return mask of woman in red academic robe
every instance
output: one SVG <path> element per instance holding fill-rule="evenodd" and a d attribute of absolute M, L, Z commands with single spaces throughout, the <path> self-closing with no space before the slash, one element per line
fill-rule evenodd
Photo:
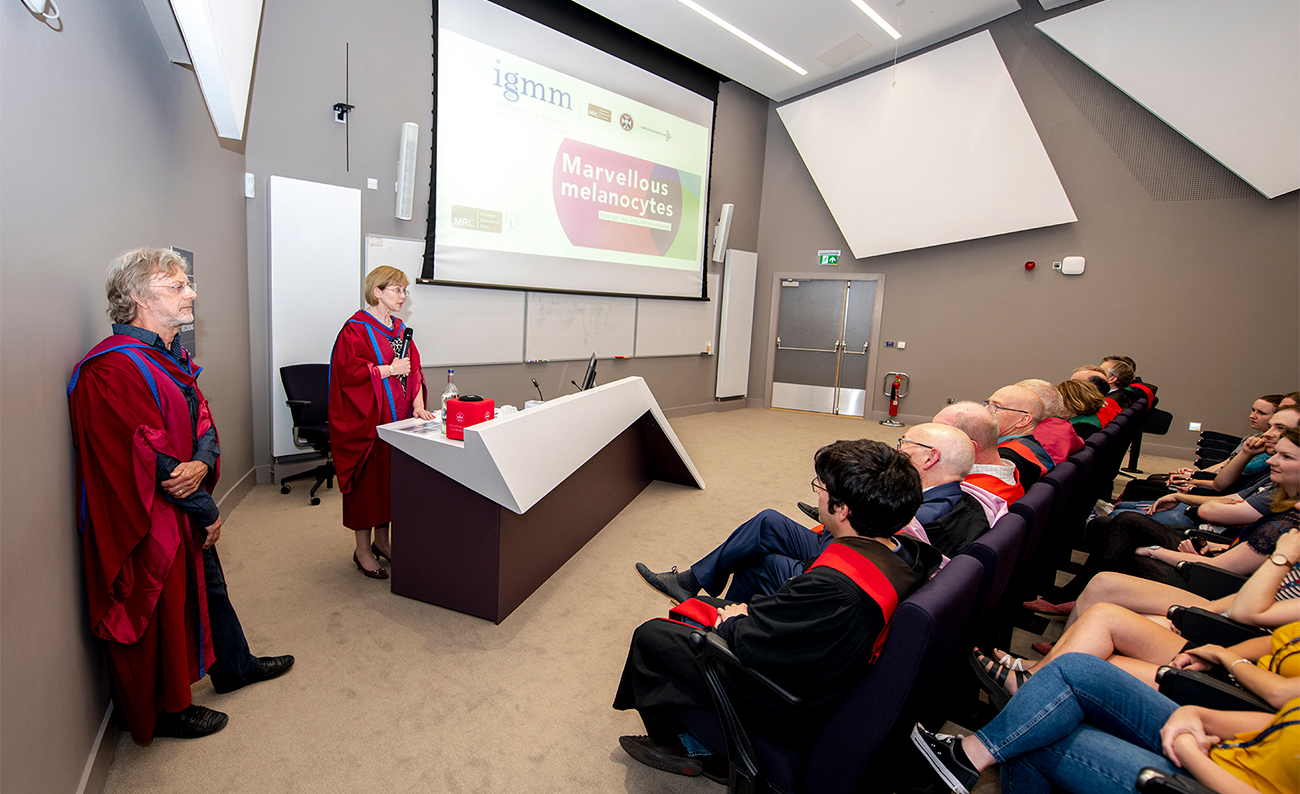
<path fill-rule="evenodd" d="M 370 272 L 365 281 L 366 310 L 358 311 L 345 323 L 337 338 L 331 357 L 329 412 L 331 447 L 343 501 L 343 524 L 356 533 L 354 561 L 360 571 L 369 578 L 386 579 L 388 575 L 379 562 L 379 556 L 391 560 L 389 525 L 391 510 L 390 487 L 390 449 L 377 435 L 377 426 L 413 416 L 428 420 L 434 416 L 425 409 L 426 398 L 418 350 L 412 341 L 406 357 L 399 357 L 406 325 L 396 315 L 406 300 L 409 281 L 401 270 L 383 265 Z"/>

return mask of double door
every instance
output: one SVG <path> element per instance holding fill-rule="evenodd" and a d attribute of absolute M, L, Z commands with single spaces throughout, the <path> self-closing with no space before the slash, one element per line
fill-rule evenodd
<path fill-rule="evenodd" d="M 772 407 L 842 415 L 863 416 L 868 407 L 867 382 L 872 324 L 875 309 L 877 282 L 872 280 L 785 279 L 780 285 L 772 387 Z"/>

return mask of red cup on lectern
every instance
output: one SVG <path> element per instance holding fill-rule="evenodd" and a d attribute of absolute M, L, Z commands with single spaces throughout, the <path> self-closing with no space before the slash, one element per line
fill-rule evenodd
<path fill-rule="evenodd" d="M 455 440 L 463 440 L 465 428 L 490 420 L 494 417 L 495 404 L 493 400 L 475 395 L 468 395 L 455 399 L 449 400 L 447 404 L 445 421 L 447 430 L 447 438 Z"/>

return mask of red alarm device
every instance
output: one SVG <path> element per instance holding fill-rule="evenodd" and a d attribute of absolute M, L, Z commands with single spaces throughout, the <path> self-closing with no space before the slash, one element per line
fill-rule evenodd
<path fill-rule="evenodd" d="M 490 420 L 494 417 L 494 400 L 474 395 L 468 395 L 456 399 L 448 400 L 445 419 L 448 439 L 463 440 L 465 428 Z"/>

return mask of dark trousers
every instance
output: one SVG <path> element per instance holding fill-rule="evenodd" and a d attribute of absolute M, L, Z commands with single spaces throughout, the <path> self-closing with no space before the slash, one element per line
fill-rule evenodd
<path fill-rule="evenodd" d="M 704 590 L 714 596 L 720 596 L 729 576 L 735 576 L 726 596 L 732 602 L 747 602 L 756 594 L 772 594 L 789 579 L 803 573 L 805 564 L 819 556 L 833 539 L 829 532 L 815 532 L 769 508 L 741 525 L 718 548 L 690 567 L 692 572 Z"/>
<path fill-rule="evenodd" d="M 203 551 L 207 601 L 212 639 L 216 657 L 208 671 L 214 684 L 238 684 L 252 675 L 258 664 L 257 658 L 251 654 L 238 617 L 229 599 L 226 584 L 218 555 L 215 546 Z"/>
<path fill-rule="evenodd" d="M 1181 529 L 1162 525 L 1140 512 L 1123 512 L 1089 521 L 1086 530 L 1089 556 L 1081 571 L 1065 586 L 1057 590 L 1050 600 L 1060 603 L 1076 600 L 1092 577 L 1102 571 L 1116 571 L 1162 582 L 1166 581 L 1172 567 L 1153 558 L 1135 556 L 1136 549 L 1146 546 L 1157 545 L 1174 551 L 1185 537 Z"/>

